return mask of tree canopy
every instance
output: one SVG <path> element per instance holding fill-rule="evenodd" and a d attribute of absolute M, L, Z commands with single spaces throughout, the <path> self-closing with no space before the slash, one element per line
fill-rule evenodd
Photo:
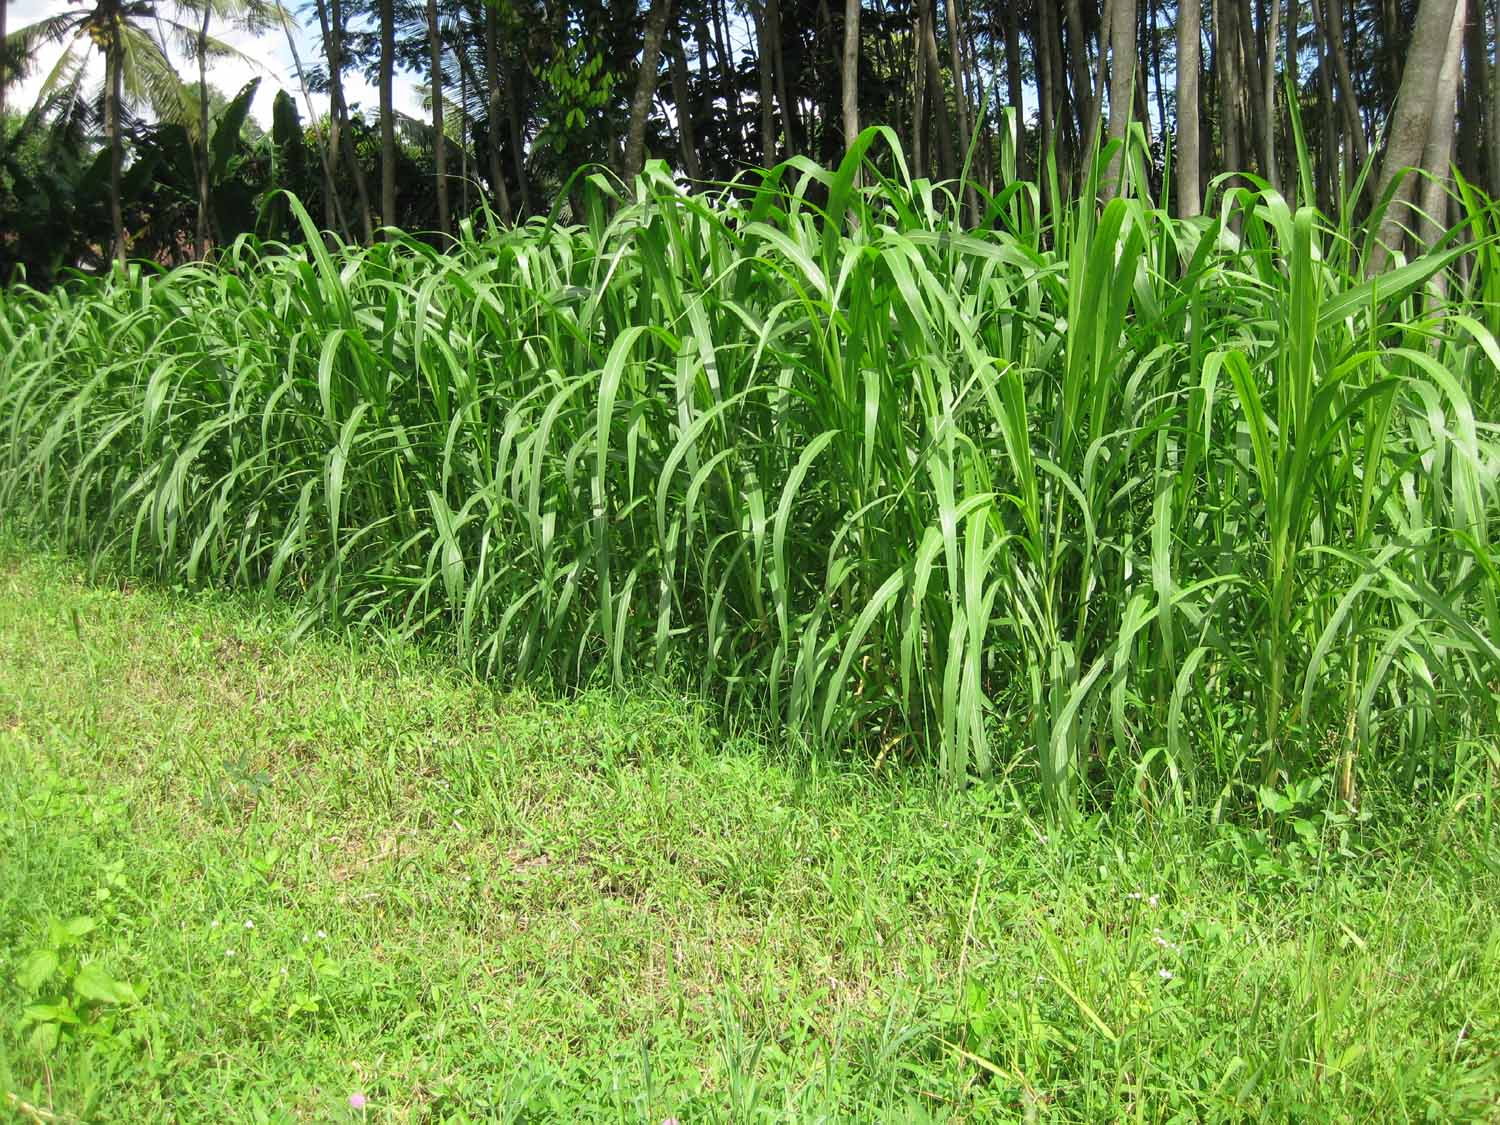
<path fill-rule="evenodd" d="M 835 163 L 861 124 L 889 124 L 903 140 L 912 175 L 950 182 L 966 176 L 970 221 L 984 222 L 983 202 L 1015 177 L 1034 177 L 1046 193 L 1077 193 L 1105 142 L 1134 134 L 1155 189 L 1167 189 L 1179 214 L 1195 214 L 1214 193 L 1250 176 L 1356 222 L 1391 196 L 1384 238 L 1447 229 L 1450 173 L 1488 190 L 1500 183 L 1500 72 L 1495 55 L 1500 0 L 942 0 L 631 0 L 314 0 L 296 12 L 240 0 L 100 0 L 9 33 L 0 74 L 10 83 L 34 61 L 39 42 L 69 37 L 109 61 L 104 90 L 88 90 L 75 51 L 47 77 L 42 100 L 7 128 L 0 268 L 50 269 L 26 252 L 40 188 L 25 153 L 107 150 L 118 136 L 119 164 L 103 210 L 119 195 L 119 242 L 167 261 L 274 222 L 273 188 L 294 190 L 329 229 L 367 241 L 384 225 L 448 232 L 484 205 L 506 221 L 549 210 L 590 166 L 629 178 L 648 156 L 665 159 L 687 185 L 716 183 L 798 156 Z M 214 121 L 227 113 L 198 97 L 219 22 L 273 29 L 296 19 L 309 29 L 320 50 L 296 62 L 298 88 L 275 106 L 282 141 L 237 134 L 237 152 L 220 160 L 205 147 Z M 184 131 L 192 174 L 184 229 L 171 234 L 161 198 L 172 161 L 159 154 L 174 126 Z M 72 201 L 46 221 L 84 224 L 71 232 L 92 247 L 112 236 L 86 228 L 105 167 L 82 158 Z M 397 71 L 421 79 L 429 112 L 421 121 L 399 114 L 389 91 Z M 239 224 L 211 196 L 231 166 L 249 203 Z M 351 105 L 344 88 L 348 74 L 361 73 L 383 91 L 378 105 Z M 201 73 L 175 77 L 162 35 L 175 38 Z M 327 94 L 328 113 L 311 117 L 312 95 Z M 118 127 L 110 125 L 111 86 L 118 86 Z"/>

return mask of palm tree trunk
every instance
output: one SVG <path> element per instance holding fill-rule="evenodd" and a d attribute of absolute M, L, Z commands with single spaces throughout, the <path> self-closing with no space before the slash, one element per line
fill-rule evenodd
<path fill-rule="evenodd" d="M 1053 71 L 1053 55 L 1049 41 L 1056 32 L 1051 6 L 1039 5 L 1037 38 L 1033 43 L 1033 53 L 1037 61 L 1039 96 L 1039 144 L 1037 162 L 1038 178 L 1046 192 L 1048 178 L 1045 172 L 1048 159 L 1056 155 L 1056 108 L 1054 97 L 1056 78 Z M 1058 201 L 1048 199 L 1049 206 Z"/>
<path fill-rule="evenodd" d="M 9 0 L 0 0 L 0 151 L 3 151 L 6 139 L 3 126 L 5 118 L 5 94 L 9 76 L 6 53 L 4 45 L 6 40 L 6 8 Z"/>
<path fill-rule="evenodd" d="M 1259 44 L 1251 0 L 1237 0 L 1236 25 L 1242 83 L 1240 90 L 1249 140 L 1247 161 L 1253 158 L 1259 166 L 1260 173 L 1265 176 L 1265 166 L 1261 161 L 1264 154 L 1267 125 L 1261 112 L 1264 101 L 1261 66 L 1257 62 Z"/>
<path fill-rule="evenodd" d="M 721 0 L 708 0 L 715 40 L 715 52 L 719 65 L 722 90 L 720 95 L 724 98 L 726 127 L 731 139 L 732 159 L 738 159 L 743 146 L 744 134 L 740 124 L 740 103 L 737 77 L 732 54 L 728 46 L 727 21 Z"/>
<path fill-rule="evenodd" d="M 208 33 L 213 8 L 209 0 L 203 0 L 203 7 L 196 45 L 199 76 L 198 105 L 199 133 L 196 164 L 197 180 L 197 210 L 196 247 L 199 260 L 207 258 L 210 234 L 209 203 L 209 129 L 210 121 L 207 82 L 206 56 Z M 1 9 L 7 0 L 0 0 Z"/>
<path fill-rule="evenodd" d="M 752 3 L 752 9 L 756 39 L 756 51 L 758 64 L 762 162 L 763 167 L 770 168 L 775 162 L 775 117 L 773 59 L 769 33 L 769 16 L 765 3 Z M 677 84 L 676 56 L 673 55 L 674 101 Z M 683 117 L 683 111 L 679 108 L 679 117 Z"/>
<path fill-rule="evenodd" d="M 1109 76 L 1109 63 L 1108 44 L 1110 40 L 1115 12 L 1114 0 L 1107 0 L 1101 12 L 1101 24 L 1099 34 L 1100 47 L 1096 62 L 1096 75 L 1090 87 L 1092 93 L 1086 97 L 1087 104 L 1084 113 L 1084 123 L 1081 135 L 1086 156 L 1082 168 L 1083 175 L 1087 176 L 1098 150 L 1098 142 Z M 1113 102 L 1110 107 L 1112 116 L 1114 108 Z"/>
<path fill-rule="evenodd" d="M 1460 61 L 1467 6 L 1465 0 L 1457 0 L 1442 65 L 1437 76 L 1431 123 L 1423 157 L 1423 168 L 1428 175 L 1421 188 L 1421 215 L 1419 219 L 1419 250 L 1432 246 L 1448 228 L 1449 193 L 1455 136 L 1455 114 L 1459 83 Z M 1433 281 L 1441 288 L 1443 281 L 1440 273 Z"/>
<path fill-rule="evenodd" d="M 644 160 L 645 127 L 657 83 L 662 42 L 671 9 L 671 0 L 652 0 L 646 21 L 641 62 L 634 93 L 632 97 L 622 169 L 623 176 L 628 182 L 640 173 Z"/>
<path fill-rule="evenodd" d="M 859 132 L 858 95 L 858 65 L 860 38 L 859 25 L 862 0 L 845 0 L 844 37 L 840 71 L 842 120 L 845 149 L 852 145 Z"/>
<path fill-rule="evenodd" d="M 1065 11 L 1069 42 L 1068 61 L 1072 76 L 1079 134 L 1085 146 L 1092 144 L 1088 136 L 1094 101 L 1102 95 L 1102 90 L 1096 93 L 1092 87 L 1089 74 L 1088 39 L 1084 25 L 1079 0 L 1066 0 Z M 1104 12 L 1109 12 L 1109 0 L 1105 0 Z M 1104 44 L 1101 38 L 1100 49 L 1101 57 L 1104 51 Z"/>
<path fill-rule="evenodd" d="M 916 19 L 912 37 L 914 78 L 913 85 L 912 138 L 911 143 L 913 156 L 912 173 L 916 178 L 926 174 L 923 139 L 926 114 L 925 102 L 927 85 L 925 49 L 927 9 L 919 3 L 917 7 Z"/>
<path fill-rule="evenodd" d="M 330 174 L 336 182 L 338 156 L 341 151 L 349 165 L 361 213 L 363 239 L 367 243 L 373 242 L 373 227 L 367 182 L 355 150 L 350 129 L 347 105 L 343 90 L 343 44 L 344 22 L 341 0 L 331 0 L 331 5 L 317 0 L 316 5 L 329 68 L 331 129 L 329 166 Z"/>
<path fill-rule="evenodd" d="M 926 56 L 926 72 L 929 85 L 928 93 L 937 115 L 938 149 L 941 160 L 941 178 L 952 180 L 957 175 L 953 149 L 953 132 L 943 83 L 934 27 L 935 20 L 931 0 L 917 0 L 925 16 L 925 33 L 922 48 Z"/>
<path fill-rule="evenodd" d="M 503 168 L 502 149 L 500 128 L 501 102 L 499 66 L 498 21 L 498 7 L 495 0 L 490 0 L 485 7 L 485 61 L 487 88 L 487 143 L 492 189 L 496 196 L 502 220 L 508 222 L 512 220 L 512 208 Z"/>
<path fill-rule="evenodd" d="M 1347 52 L 1345 48 L 1341 0 L 1313 0 L 1314 14 L 1326 43 L 1329 57 L 1333 65 L 1333 74 L 1337 84 L 1338 97 L 1342 107 L 1345 128 L 1353 145 L 1352 162 L 1355 167 L 1362 166 L 1368 157 L 1369 149 L 1357 98 L 1353 86 Z M 1433 76 L 1429 74 L 1425 80 L 1430 83 Z"/>
<path fill-rule="evenodd" d="M 1286 0 L 1286 11 L 1284 24 L 1283 81 L 1296 96 L 1300 95 L 1300 78 L 1298 62 L 1300 11 L 1300 0 Z M 1300 187 L 1295 150 L 1293 145 L 1292 170 L 1288 178 L 1287 194 L 1294 198 Z M 1290 139 L 1290 115 L 1293 107 L 1287 106 L 1287 117 L 1282 123 L 1285 127 L 1285 135 Z"/>
<path fill-rule="evenodd" d="M 506 105 L 513 155 L 513 161 L 517 172 L 520 214 L 527 214 L 530 210 L 529 184 L 526 172 L 526 162 L 516 89 L 518 78 L 518 68 L 513 65 L 507 71 L 506 94 Z"/>
<path fill-rule="evenodd" d="M 955 0 L 945 0 L 945 16 L 950 45 L 950 58 L 953 69 L 956 107 L 959 126 L 959 138 L 963 154 L 963 163 L 969 160 L 973 142 L 969 114 L 969 99 L 966 87 L 966 68 L 963 58 Z M 978 225 L 980 217 L 977 195 L 971 182 L 965 180 L 965 192 L 971 223 Z"/>
<path fill-rule="evenodd" d="M 1388 133 L 1388 139 L 1374 198 L 1380 199 L 1393 189 L 1368 266 L 1372 273 L 1383 268 L 1391 252 L 1399 248 L 1403 240 L 1403 225 L 1413 188 L 1413 177 L 1401 173 L 1421 162 L 1431 134 L 1436 100 L 1435 77 L 1442 73 L 1458 0 L 1421 0 L 1404 69 L 1402 81 Z"/>
<path fill-rule="evenodd" d="M 1004 24 L 1006 71 L 1009 105 L 1014 110 L 1016 128 L 1015 149 L 1016 173 L 1022 180 L 1029 176 L 1028 150 L 1025 125 L 1023 76 L 1021 68 L 1020 29 L 1017 5 L 1011 4 L 1006 6 L 1005 20 Z"/>
<path fill-rule="evenodd" d="M 378 67 L 378 90 L 381 137 L 381 207 L 383 224 L 394 225 L 398 222 L 396 180 L 396 147 L 393 93 L 393 77 L 395 58 L 395 31 L 394 0 L 379 0 L 379 23 L 380 49 Z"/>
<path fill-rule="evenodd" d="M 438 229 L 444 236 L 450 233 L 449 189 L 446 171 L 446 139 L 444 128 L 443 84 L 442 71 L 442 45 L 436 0 L 427 0 L 426 8 L 429 54 L 431 114 L 432 122 L 435 182 L 438 214 Z"/>
<path fill-rule="evenodd" d="M 1488 69 L 1488 49 L 1485 37 L 1486 19 L 1482 0 L 1476 0 L 1468 6 L 1464 32 L 1463 60 L 1461 72 L 1462 90 L 1462 118 L 1459 130 L 1458 163 L 1470 179 L 1482 184 L 1486 182 L 1486 172 L 1481 157 L 1483 143 L 1484 93 Z"/>
<path fill-rule="evenodd" d="M 110 156 L 110 188 L 109 205 L 113 242 L 112 253 L 122 271 L 126 264 L 126 251 L 122 201 L 123 139 L 121 135 L 121 121 L 120 108 L 123 80 L 122 54 L 118 30 L 111 32 L 111 40 L 106 50 L 105 114 Z"/>
<path fill-rule="evenodd" d="M 1488 188 L 1491 193 L 1500 193 L 1500 51 L 1496 60 L 1490 67 L 1489 78 L 1488 125 L 1489 129 L 1488 146 Z M 1500 41 L 1500 4 L 1492 4 L 1490 19 L 1490 42 Z"/>
<path fill-rule="evenodd" d="M 1149 61 L 1154 88 L 1157 111 L 1157 119 L 1161 132 L 1165 135 L 1168 120 L 1163 79 L 1162 60 L 1161 34 L 1159 29 L 1157 0 L 1147 0 L 1146 9 Z M 1143 57 L 1143 74 L 1145 62 Z"/>
<path fill-rule="evenodd" d="M 1199 83 L 1201 67 L 1201 0 L 1182 0 L 1178 5 L 1176 36 L 1176 104 L 1177 108 L 1175 145 L 1176 159 L 1175 170 L 1178 217 L 1189 218 L 1201 213 L 1202 199 L 1200 174 L 1201 158 L 1201 140 L 1199 110 Z"/>
<path fill-rule="evenodd" d="M 1108 134 L 1110 141 L 1122 141 L 1126 139 L 1136 85 L 1137 55 L 1136 41 L 1137 27 L 1136 0 L 1113 0 L 1109 31 L 1110 53 L 1109 99 L 1110 111 Z M 1112 155 L 1103 183 L 1103 196 L 1107 199 L 1115 195 L 1123 166 L 1122 148 Z"/>
<path fill-rule="evenodd" d="M 469 215 L 469 151 L 468 138 L 470 134 L 468 115 L 468 83 L 469 75 L 467 65 L 460 63 L 460 98 L 458 103 L 459 119 L 457 132 L 460 158 L 460 180 L 461 194 L 460 211 L 461 217 Z M 456 49 L 456 55 L 463 58 L 463 47 L 461 43 Z"/>
<path fill-rule="evenodd" d="M 696 182 L 702 178 L 697 152 L 697 142 L 694 124 L 694 109 L 690 101 L 686 58 L 680 31 L 668 41 L 670 74 L 674 101 L 677 111 L 680 146 L 684 170 L 689 179 Z M 764 41 L 760 46 L 765 49 Z"/>
<path fill-rule="evenodd" d="M 797 137 L 799 132 L 795 121 L 796 113 L 794 105 L 788 96 L 785 61 L 783 50 L 779 0 L 766 0 L 768 31 L 772 45 L 774 77 L 777 101 L 781 117 L 785 150 L 788 156 L 798 151 Z"/>
<path fill-rule="evenodd" d="M 1321 115 L 1322 147 L 1320 164 L 1324 172 L 1318 178 L 1318 208 L 1324 215 L 1332 215 L 1334 205 L 1332 187 L 1336 177 L 1331 173 L 1339 158 L 1335 101 L 1331 59 L 1327 50 L 1325 37 L 1318 35 L 1319 51 L 1318 79 L 1320 98 L 1324 111 Z M 1317 0 L 1314 0 L 1315 18 Z"/>
<path fill-rule="evenodd" d="M 1276 148 L 1278 118 L 1276 90 L 1276 64 L 1280 43 L 1279 27 L 1281 0 L 1270 0 L 1269 16 L 1263 26 L 1264 35 L 1262 44 L 1264 69 L 1262 79 L 1263 106 L 1261 111 L 1262 129 L 1262 173 L 1273 187 L 1279 188 L 1280 179 Z"/>
<path fill-rule="evenodd" d="M 1213 61 L 1219 77 L 1224 166 L 1227 172 L 1236 173 L 1243 170 L 1243 159 L 1238 96 L 1240 90 L 1238 34 L 1235 28 L 1235 15 L 1237 8 L 1235 0 L 1213 0 Z"/>

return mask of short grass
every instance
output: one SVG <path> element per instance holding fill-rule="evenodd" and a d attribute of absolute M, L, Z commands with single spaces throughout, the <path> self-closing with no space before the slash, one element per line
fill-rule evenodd
<path fill-rule="evenodd" d="M 1124 813 L 1051 834 L 1028 815 L 1032 796 L 997 785 L 957 793 L 925 772 L 829 762 L 715 730 L 709 712 L 669 698 L 612 693 L 548 700 L 491 691 L 411 647 L 295 635 L 286 612 L 248 601 L 82 582 L 73 566 L 0 546 L 0 1101 L 19 1120 L 905 1120 L 1500 1120 L 1500 861 L 1492 794 L 1422 793 L 1422 814 L 1334 815 L 1315 793 L 1258 828 Z M 35 1027 L 67 1016 L 52 1051 Z M 54 946 L 60 968 L 39 981 Z"/>

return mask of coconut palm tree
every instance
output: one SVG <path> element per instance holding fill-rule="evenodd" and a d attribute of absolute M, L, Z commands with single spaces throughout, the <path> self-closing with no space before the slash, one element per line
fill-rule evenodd
<path fill-rule="evenodd" d="M 77 7 L 37 21 L 10 34 L 6 46 L 22 68 L 37 57 L 39 48 L 46 43 L 63 44 L 64 50 L 39 89 L 38 108 L 55 101 L 61 93 L 80 90 L 89 53 L 96 50 L 104 57 L 103 123 L 110 154 L 110 211 L 114 257 L 123 267 L 126 249 L 121 192 L 123 159 L 122 104 L 125 98 L 149 105 L 162 119 L 183 120 L 185 113 L 185 90 L 166 52 L 161 36 L 172 33 L 187 42 L 195 40 L 197 31 L 160 14 L 154 0 L 75 0 Z"/>
<path fill-rule="evenodd" d="M 179 7 L 186 14 L 191 14 L 195 25 L 191 30 L 191 38 L 182 45 L 198 66 L 197 102 L 191 107 L 194 126 L 188 130 L 194 141 L 194 159 L 197 176 L 198 206 L 196 237 L 197 253 L 200 258 L 206 256 L 210 235 L 209 177 L 210 165 L 208 142 L 210 127 L 207 64 L 209 58 L 232 54 L 243 60 L 245 56 L 210 36 L 209 31 L 212 20 L 217 16 L 246 30 L 262 32 L 276 26 L 278 15 L 276 0 L 178 0 Z"/>

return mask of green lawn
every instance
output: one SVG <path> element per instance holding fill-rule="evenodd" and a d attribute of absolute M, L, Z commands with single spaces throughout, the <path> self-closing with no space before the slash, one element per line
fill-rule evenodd
<path fill-rule="evenodd" d="M 588 694 L 559 701 L 493 692 L 417 649 L 297 635 L 286 612 L 248 601 L 85 583 L 71 565 L 0 547 L 0 1114 L 23 1120 L 768 1120 L 1368 1120 L 1500 1118 L 1500 846 L 1494 792 L 1369 793 L 1362 818 L 1327 817 L 1322 792 L 1300 805 L 1306 839 L 1273 821 L 1265 831 L 1125 810 L 1060 833 L 1035 821 L 1029 779 L 954 795 L 924 771 L 813 759 L 717 729 L 711 712 L 655 695 Z"/>

